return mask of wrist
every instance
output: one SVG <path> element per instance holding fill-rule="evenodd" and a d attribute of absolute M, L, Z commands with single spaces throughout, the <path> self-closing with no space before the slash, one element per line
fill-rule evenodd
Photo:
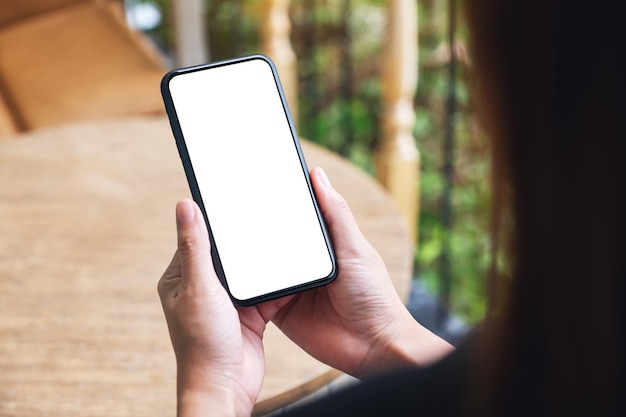
<path fill-rule="evenodd" d="M 219 416 L 230 417 L 250 416 L 254 403 L 243 391 L 239 385 L 226 377 L 218 375 L 201 375 L 180 372 L 177 379 L 177 417 L 194 417 L 198 416 L 207 417 Z"/>
<path fill-rule="evenodd" d="M 368 374 L 409 366 L 423 367 L 435 362 L 454 350 L 453 346 L 423 326 L 412 317 L 408 310 L 404 309 L 399 315 L 399 319 L 395 321 L 379 344 L 373 348 L 370 360 L 374 365 L 369 367 Z"/>
<path fill-rule="evenodd" d="M 407 310 L 407 319 L 404 324 L 404 328 L 393 341 L 390 350 L 391 356 L 406 364 L 421 367 L 426 366 L 435 362 L 454 350 L 454 347 L 446 341 L 433 333 L 414 319 Z"/>
<path fill-rule="evenodd" d="M 210 392 L 202 391 L 184 391 L 178 393 L 177 406 L 177 417 L 193 417 L 200 416 L 204 417 L 233 416 L 241 416 L 245 415 L 238 410 L 236 402 L 229 398 L 229 393 L 222 393 L 215 391 Z"/>

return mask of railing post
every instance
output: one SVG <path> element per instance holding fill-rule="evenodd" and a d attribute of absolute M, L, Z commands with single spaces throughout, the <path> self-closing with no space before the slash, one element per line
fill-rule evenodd
<path fill-rule="evenodd" d="M 202 64 L 206 62 L 208 57 L 207 48 L 203 4 L 203 0 L 176 0 L 172 2 L 174 22 L 175 34 L 176 58 L 178 66 L 188 66 Z"/>
<path fill-rule="evenodd" d="M 382 92 L 384 108 L 382 118 L 382 143 L 377 156 L 377 177 L 388 191 L 405 217 L 415 242 L 417 235 L 417 221 L 419 206 L 419 153 L 412 133 L 415 117 L 413 102 L 418 77 L 417 54 L 417 13 L 416 0 L 389 0 L 387 4 L 387 20 L 382 68 Z"/>
<path fill-rule="evenodd" d="M 290 38 L 291 25 L 289 15 L 289 0 L 267 0 L 265 5 L 262 28 L 262 52 L 270 58 L 274 62 L 277 69 L 294 122 L 297 126 L 298 111 L 297 92 L 297 84 L 296 57 L 291 45 Z"/>

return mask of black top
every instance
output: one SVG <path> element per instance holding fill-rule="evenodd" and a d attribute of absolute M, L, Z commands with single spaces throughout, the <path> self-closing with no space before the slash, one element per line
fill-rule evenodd
<path fill-rule="evenodd" d="M 468 353 L 469 348 L 465 344 L 449 355 L 433 365 L 423 368 L 410 368 L 365 380 L 315 401 L 295 408 L 281 415 L 286 417 L 323 416 L 455 416 L 468 414 L 466 392 Z"/>
<path fill-rule="evenodd" d="M 476 360 L 491 360 L 483 355 L 483 359 L 478 359 L 473 348 L 477 341 L 477 335 L 473 334 L 458 349 L 436 363 L 425 368 L 410 368 L 368 379 L 313 402 L 296 407 L 280 415 L 285 417 L 368 416 L 417 416 L 421 417 L 438 416 L 448 417 L 465 416 L 484 416 L 488 414 L 510 417 L 521 417 L 626 416 L 626 402 L 622 394 L 626 392 L 626 380 L 622 373 L 618 385 L 612 386 L 612 392 L 607 393 L 607 402 L 602 398 L 596 398 L 593 393 L 582 391 L 570 392 L 567 387 L 562 387 L 564 380 L 558 386 L 545 385 L 549 381 L 541 361 L 521 360 L 514 369 L 515 378 L 509 378 L 489 392 L 481 389 L 480 384 L 487 382 L 479 373 L 491 364 L 479 364 Z M 585 380 L 585 376 L 573 369 L 566 377 Z"/>

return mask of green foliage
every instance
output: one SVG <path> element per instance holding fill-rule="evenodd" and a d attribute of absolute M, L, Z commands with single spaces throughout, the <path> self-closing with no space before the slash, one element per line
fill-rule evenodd
<path fill-rule="evenodd" d="M 374 172 L 373 154 L 380 135 L 379 126 L 380 104 L 380 83 L 378 71 L 378 62 L 381 50 L 384 19 L 384 8 L 378 2 L 362 1 L 353 1 L 348 16 L 342 6 L 343 1 L 317 1 L 312 9 L 310 1 L 292 3 L 292 44 L 298 59 L 299 89 L 299 130 L 301 136 L 318 143 L 348 158 L 370 173 Z"/>
<path fill-rule="evenodd" d="M 455 151 L 452 199 L 453 223 L 451 230 L 444 230 L 440 212 L 444 183 L 441 168 L 443 163 L 442 146 L 445 129 L 445 102 L 449 89 L 448 61 L 450 53 L 441 61 L 441 51 L 446 49 L 447 14 L 442 1 L 419 1 L 420 51 L 420 75 L 416 97 L 416 120 L 414 132 L 421 155 L 421 206 L 419 224 L 419 250 L 416 255 L 416 273 L 434 293 L 442 289 L 440 262 L 447 239 L 451 269 L 451 283 L 449 304 L 452 310 L 471 323 L 475 323 L 484 317 L 486 306 L 486 294 L 485 281 L 490 263 L 489 256 L 488 221 L 490 194 L 489 188 L 488 143 L 477 127 L 467 86 L 467 68 L 465 63 L 458 63 L 455 96 L 458 111 L 453 115 L 456 144 Z M 461 25 L 457 31 L 457 42 L 462 45 L 465 39 L 465 28 Z"/>

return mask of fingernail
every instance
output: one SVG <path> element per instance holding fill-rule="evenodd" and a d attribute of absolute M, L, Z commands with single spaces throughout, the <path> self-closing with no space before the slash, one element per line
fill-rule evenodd
<path fill-rule="evenodd" d="M 320 181 L 321 179 L 322 185 L 326 188 L 331 188 L 331 185 L 329 180 L 325 172 L 322 168 L 318 167 L 317 170 L 318 170 Z"/>
<path fill-rule="evenodd" d="M 178 223 L 185 223 L 193 221 L 195 218 L 195 210 L 193 205 L 190 200 L 181 200 L 176 207 L 176 218 Z"/>

